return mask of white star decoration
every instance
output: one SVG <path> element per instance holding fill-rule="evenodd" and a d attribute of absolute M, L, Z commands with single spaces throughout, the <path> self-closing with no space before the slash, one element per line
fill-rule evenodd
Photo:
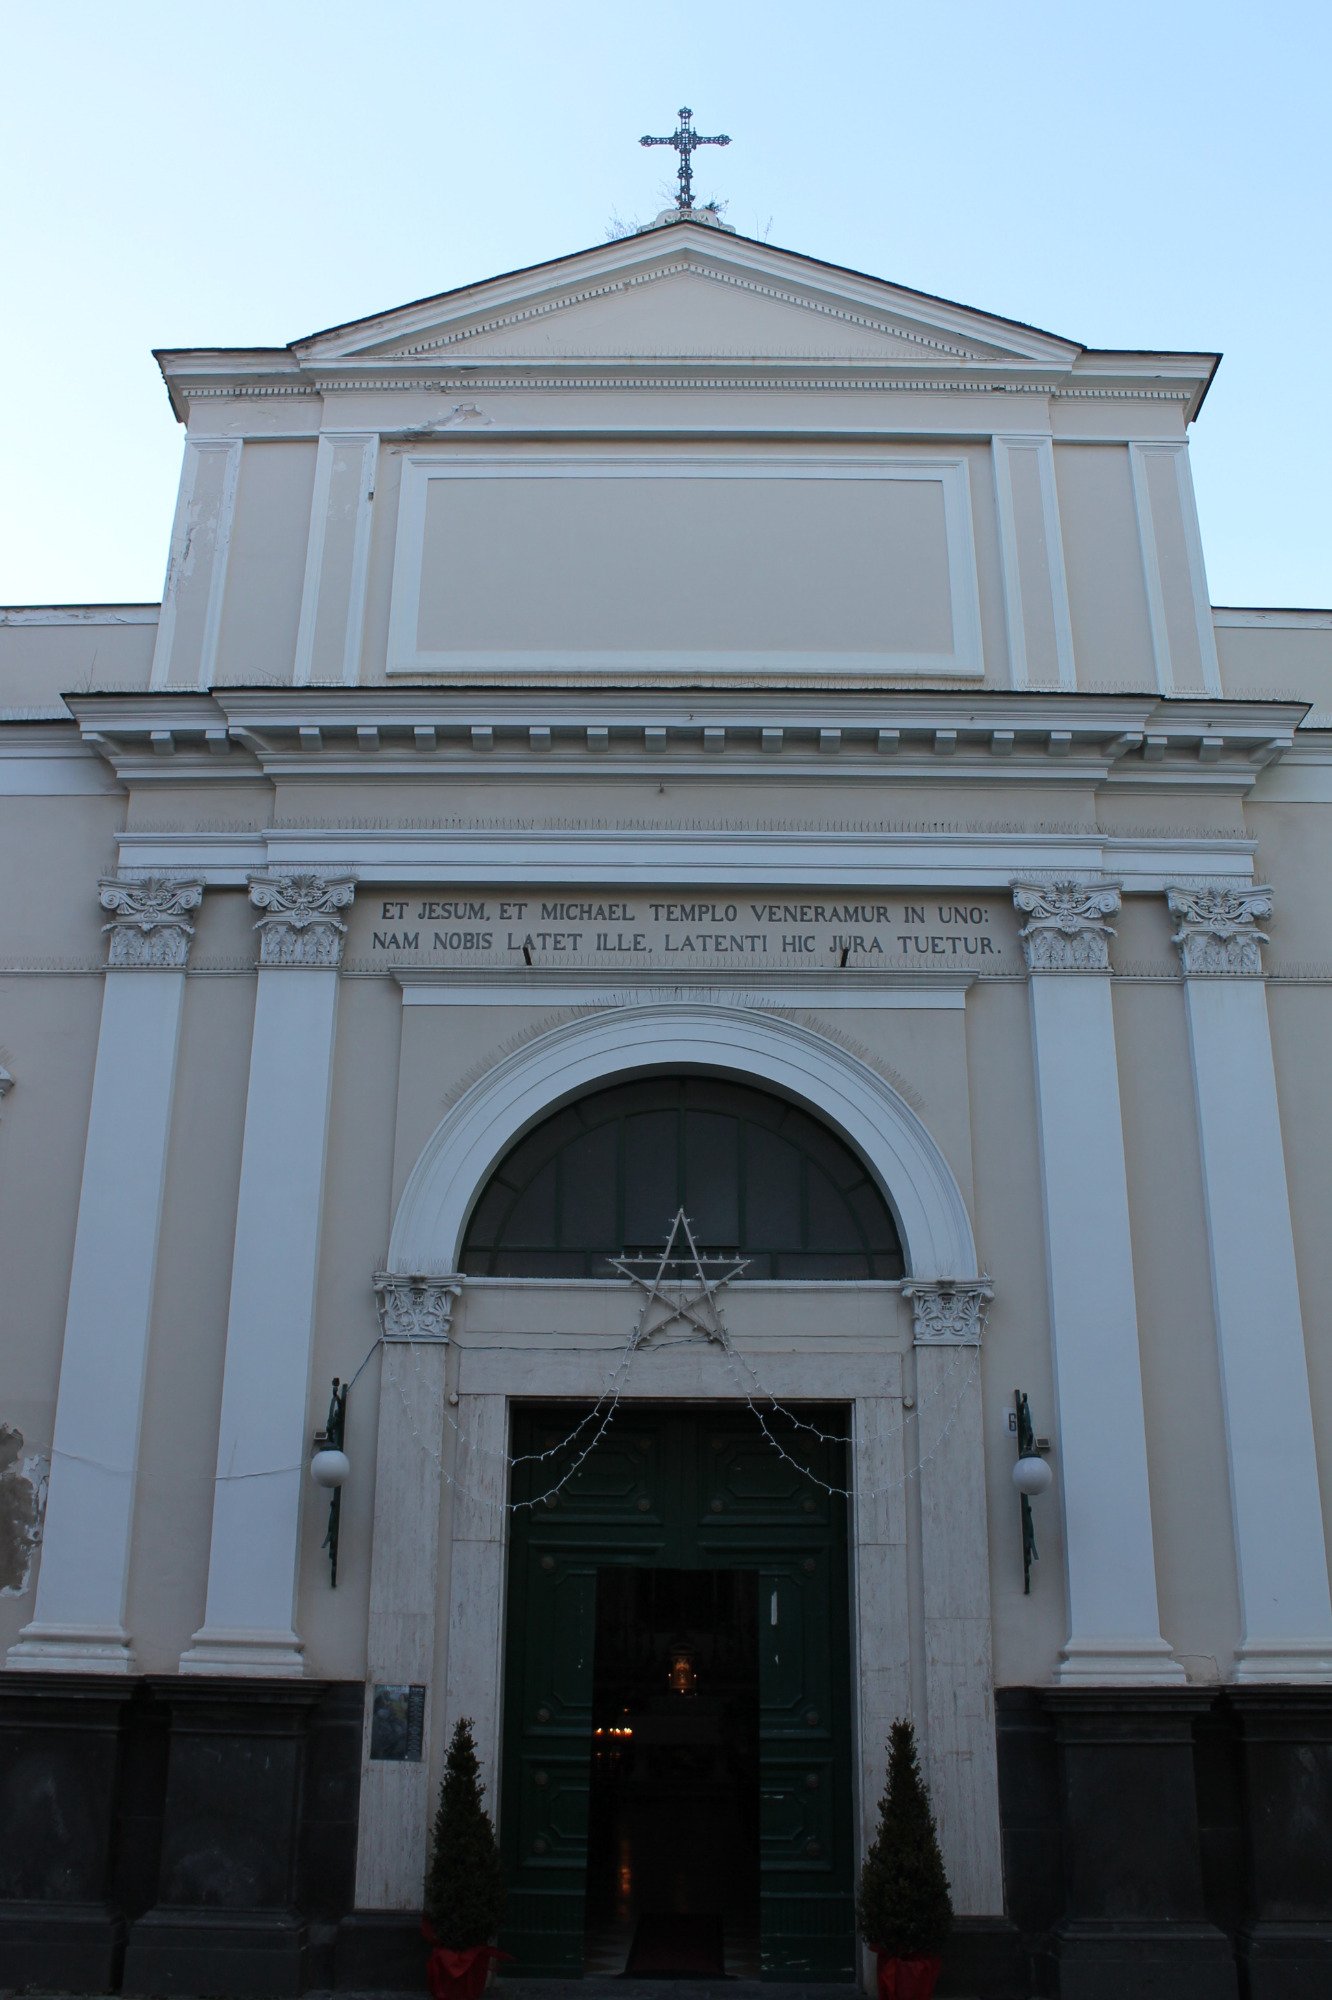
<path fill-rule="evenodd" d="M 695 1242 L 689 1220 L 682 1207 L 673 1220 L 660 1259 L 646 1257 L 610 1259 L 612 1266 L 642 1290 L 644 1297 L 630 1351 L 678 1322 L 693 1328 L 707 1339 L 725 1347 L 727 1336 L 716 1294 L 747 1268 L 748 1261 L 702 1255 Z M 667 1276 L 671 1263 L 693 1266 L 681 1276 Z M 676 1255 L 677 1239 L 683 1237 L 686 1248 Z M 708 1266 L 726 1266 L 710 1276 Z"/>

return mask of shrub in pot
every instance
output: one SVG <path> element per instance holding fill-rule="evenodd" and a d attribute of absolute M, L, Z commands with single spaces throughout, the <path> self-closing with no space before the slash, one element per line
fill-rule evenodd
<path fill-rule="evenodd" d="M 864 1942 L 877 1953 L 879 2000 L 930 2000 L 941 1967 L 941 1951 L 952 1924 L 951 1898 L 928 1794 L 919 1764 L 912 1723 L 899 1719 L 891 1726 L 886 1787 L 880 1803 L 878 1828 L 862 1867 L 857 1899 L 857 1922 Z"/>
<path fill-rule="evenodd" d="M 470 1718 L 459 1718 L 449 1744 L 437 1811 L 433 1823 L 429 1863 L 425 1879 L 423 1933 L 431 1947 L 426 1976 L 433 2000 L 478 2000 L 494 1960 L 505 1956 L 492 1943 L 505 1911 L 505 1884 L 492 1822 L 485 1808 Z"/>

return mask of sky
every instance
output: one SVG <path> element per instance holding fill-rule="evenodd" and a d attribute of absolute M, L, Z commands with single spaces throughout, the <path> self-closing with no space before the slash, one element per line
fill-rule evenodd
<path fill-rule="evenodd" d="M 684 103 L 702 132 L 729 132 L 731 147 L 697 154 L 696 199 L 719 198 L 739 232 L 1048 329 L 1091 346 L 1222 350 L 1225 359 L 1193 433 L 1192 456 L 1213 602 L 1234 605 L 1332 606 L 1332 402 L 1324 375 L 1332 277 L 1327 80 L 1332 73 L 1332 9 L 1327 0 L 1116 0 L 947 0 L 715 0 L 709 5 L 379 0 L 377 5 L 234 0 L 218 11 L 145 0 L 47 0 L 10 13 L 4 39 L 8 85 L 0 141 L 0 378 L 7 387 L 0 494 L 0 604 L 149 601 L 160 597 L 182 442 L 150 350 L 155 346 L 267 345 L 602 241 L 616 223 L 647 222 L 673 198 L 673 152 L 639 148 L 641 133 L 671 133 Z"/>

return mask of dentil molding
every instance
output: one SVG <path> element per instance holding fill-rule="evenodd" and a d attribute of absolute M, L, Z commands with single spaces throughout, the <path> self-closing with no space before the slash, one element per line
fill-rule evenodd
<path fill-rule="evenodd" d="M 204 887 L 200 880 L 163 876 L 149 876 L 135 880 L 103 878 L 98 885 L 101 907 L 111 913 L 112 920 L 101 928 L 109 935 L 108 967 L 126 969 L 184 970 L 195 930 L 188 913 L 200 907 Z"/>
<path fill-rule="evenodd" d="M 376 1274 L 373 1281 L 382 1340 L 389 1342 L 426 1341 L 445 1343 L 449 1341 L 454 1303 L 461 1293 L 463 1278 L 459 1273 L 435 1277 L 401 1276 L 385 1272 Z"/>
<path fill-rule="evenodd" d="M 1029 971 L 1109 972 L 1109 938 L 1116 933 L 1106 919 L 1121 909 L 1120 882 L 1065 878 L 1041 882 L 1014 882 L 1013 897 L 1016 908 L 1030 920 L 1019 929 Z"/>
<path fill-rule="evenodd" d="M 903 1296 L 911 1300 L 914 1314 L 914 1343 L 919 1346 L 937 1346 L 980 1345 L 989 1303 L 993 1296 L 993 1286 L 984 1277 L 970 1282 L 909 1282 L 903 1286 Z"/>
<path fill-rule="evenodd" d="M 356 883 L 350 876 L 334 876 L 317 872 L 304 872 L 285 875 L 249 875 L 250 902 L 263 913 L 254 927 L 260 934 L 260 967 L 336 968 L 340 964 L 347 926 L 336 913 L 352 904 Z"/>
<path fill-rule="evenodd" d="M 1173 885 L 1166 891 L 1169 913 L 1179 920 L 1180 927 L 1173 935 L 1186 974 L 1262 975 L 1261 944 L 1267 941 L 1267 934 L 1257 928 L 1257 920 L 1269 917 L 1273 906 L 1272 890 L 1268 886 L 1206 885 Z"/>

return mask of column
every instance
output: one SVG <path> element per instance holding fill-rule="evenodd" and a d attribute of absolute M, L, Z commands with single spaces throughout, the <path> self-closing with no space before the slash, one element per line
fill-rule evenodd
<path fill-rule="evenodd" d="M 250 878 L 250 898 L 259 911 L 260 950 L 236 1224 L 217 1460 L 205 1622 L 181 1660 L 181 1672 L 280 1675 L 302 1673 L 302 1643 L 293 1629 L 302 1489 L 305 1480 L 308 1377 L 314 1315 L 339 964 L 346 927 L 337 912 L 352 903 L 354 882 L 313 873 Z"/>
<path fill-rule="evenodd" d="M 902 1288 L 913 1305 L 916 1371 L 928 1768 L 956 1909 L 962 1915 L 998 1915 L 1004 1909 L 991 1645 L 989 1561 L 979 1352 L 991 1285 L 979 1283 L 913 1282 Z"/>
<path fill-rule="evenodd" d="M 141 1417 L 186 966 L 202 887 L 197 880 L 147 877 L 101 882 L 100 901 L 109 914 L 109 948 L 67 1307 L 47 1509 L 34 1616 L 6 1657 L 10 1668 L 130 1674 L 136 1670 L 131 1639 L 124 1625 Z"/>
<path fill-rule="evenodd" d="M 1264 935 L 1256 926 L 1273 908 L 1270 889 L 1216 884 L 1167 891 L 1183 968 L 1207 1226 L 1211 1284 L 1221 1375 L 1242 1627 L 1234 1677 L 1241 1681 L 1326 1681 L 1332 1677 L 1332 1613 L 1300 1300 L 1261 952 Z"/>
<path fill-rule="evenodd" d="M 1059 1422 L 1060 1494 L 1064 1508 L 1070 1631 L 1055 1678 L 1063 1683 L 1130 1684 L 1183 1681 L 1184 1674 L 1160 1635 L 1124 1148 L 1109 974 L 1109 918 L 1121 907 L 1118 883 L 1062 879 L 1014 883 L 1014 904 L 1029 919 L 1020 932 L 1028 964 L 1039 1130 L 1049 1305 Z"/>
<path fill-rule="evenodd" d="M 418 1911 L 429 1818 L 430 1718 L 436 1630 L 442 1457 L 445 1443 L 446 1364 L 452 1312 L 462 1278 L 380 1275 L 375 1280 L 383 1345 L 375 1476 L 375 1498 L 368 1623 L 370 1701 L 363 1749 L 355 1901 L 358 1910 Z M 423 1692 L 423 1729 L 419 1743 L 408 1744 L 408 1756 L 385 1757 L 375 1739 L 373 1711 L 376 1686 L 419 1687 Z"/>

